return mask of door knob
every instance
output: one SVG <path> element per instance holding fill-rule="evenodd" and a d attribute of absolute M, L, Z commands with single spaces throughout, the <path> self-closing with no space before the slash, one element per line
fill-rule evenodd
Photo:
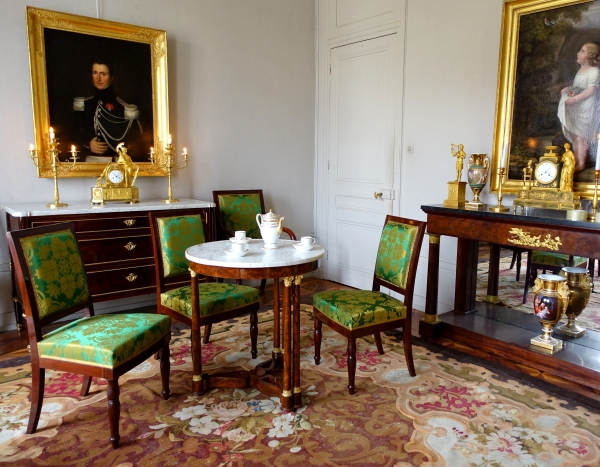
<path fill-rule="evenodd" d="M 384 193 L 378 192 L 374 192 L 374 195 L 375 199 L 381 198 L 383 194 Z"/>

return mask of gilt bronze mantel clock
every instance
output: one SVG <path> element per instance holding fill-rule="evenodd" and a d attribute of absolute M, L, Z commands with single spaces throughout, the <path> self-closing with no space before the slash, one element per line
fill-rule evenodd
<path fill-rule="evenodd" d="M 546 146 L 547 152 L 539 160 L 534 167 L 533 160 L 523 170 L 523 188 L 519 190 L 518 198 L 513 201 L 513 210 L 514 214 L 519 206 L 523 212 L 525 207 L 533 207 L 566 210 L 581 209 L 580 197 L 573 192 L 573 175 L 574 157 L 569 144 L 565 143 L 565 153 L 561 156 L 554 152 L 559 148 L 555 146 Z"/>
<path fill-rule="evenodd" d="M 124 143 L 120 143 L 117 147 L 118 158 L 117 162 L 110 162 L 106 167 L 96 182 L 96 186 L 92 188 L 91 205 L 102 204 L 108 201 L 124 201 L 132 204 L 139 203 L 139 190 L 134 185 L 139 169 L 137 165 L 133 163 L 131 159 L 128 155 Z"/>

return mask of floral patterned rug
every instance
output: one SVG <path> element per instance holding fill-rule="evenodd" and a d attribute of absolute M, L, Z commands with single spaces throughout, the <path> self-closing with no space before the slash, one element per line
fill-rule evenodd
<path fill-rule="evenodd" d="M 523 305 L 522 300 L 524 288 L 524 280 L 526 269 L 526 254 L 522 262 L 520 281 L 516 281 L 516 269 L 509 269 L 512 257 L 501 258 L 499 280 L 498 295 L 504 305 L 516 310 L 526 313 L 533 313 L 533 307 L 531 286 L 527 296 L 527 302 Z M 600 293 L 592 293 L 588 304 L 582 313 L 577 319 L 577 323 L 583 328 L 600 331 Z M 487 287 L 489 263 L 486 261 L 478 263 L 477 290 L 476 300 L 483 301 L 487 294 Z M 600 292 L 600 277 L 595 277 L 595 290 Z M 567 322 L 566 317 L 563 317 L 562 322 Z"/>
<path fill-rule="evenodd" d="M 519 381 L 508 374 L 473 361 L 473 357 L 450 354 L 418 339 L 413 347 L 417 377 L 408 376 L 400 338 L 383 335 L 385 355 L 378 355 L 372 337 L 358 340 L 356 395 L 347 393 L 346 340 L 324 326 L 321 366 L 315 366 L 310 307 L 302 304 L 302 383 L 305 406 L 294 413 L 282 413 L 277 398 L 266 397 L 252 389 L 215 389 L 200 397 L 190 397 L 191 375 L 189 328 L 173 327 L 171 381 L 171 398 L 165 402 L 159 397 L 161 385 L 157 360 L 149 359 L 121 379 L 121 447 L 116 450 L 110 449 L 104 381 L 95 380 L 89 397 L 78 398 L 82 377 L 60 372 L 47 372 L 44 404 L 38 434 L 24 435 L 29 412 L 30 368 L 27 356 L 16 356 L 0 366 L 0 461 L 17 466 L 59 465 L 86 466 L 293 466 L 487 466 L 491 467 L 600 466 L 600 411 Z M 250 359 L 248 318 L 242 318 L 214 327 L 211 343 L 203 347 L 203 368 L 209 373 L 225 367 L 249 369 L 269 355 L 272 348 L 272 312 L 260 313 L 259 359 Z"/>

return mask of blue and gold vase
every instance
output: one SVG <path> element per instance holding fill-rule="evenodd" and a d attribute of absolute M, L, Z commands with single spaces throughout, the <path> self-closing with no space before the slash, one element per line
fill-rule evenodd
<path fill-rule="evenodd" d="M 489 173 L 490 162 L 487 154 L 471 154 L 469 161 L 469 165 L 467 175 L 467 181 L 474 194 L 474 198 L 472 202 L 467 202 L 465 205 L 465 209 L 472 210 L 487 210 L 487 204 L 480 202 L 480 193 L 486 185 Z"/>
<path fill-rule="evenodd" d="M 537 318 L 542 325 L 543 334 L 534 338 L 530 341 L 532 345 L 540 347 L 552 353 L 562 349 L 563 341 L 552 337 L 552 331 L 554 326 L 559 322 L 566 310 L 569 301 L 570 293 L 566 278 L 560 275 L 548 274 L 540 274 L 536 279 L 533 288 L 533 298 L 534 312 Z"/>

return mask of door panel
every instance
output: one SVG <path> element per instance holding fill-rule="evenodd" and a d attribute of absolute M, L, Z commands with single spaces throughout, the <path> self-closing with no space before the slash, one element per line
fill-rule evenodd
<path fill-rule="evenodd" d="M 330 125 L 328 155 L 329 166 L 328 181 L 329 192 L 328 201 L 328 249 L 329 255 L 328 278 L 356 287 L 370 288 L 378 242 L 386 213 L 391 215 L 393 207 L 393 163 L 394 159 L 398 61 L 396 34 L 385 36 L 331 49 L 330 101 L 329 108 Z M 384 193 L 377 199 L 374 193 Z"/>

